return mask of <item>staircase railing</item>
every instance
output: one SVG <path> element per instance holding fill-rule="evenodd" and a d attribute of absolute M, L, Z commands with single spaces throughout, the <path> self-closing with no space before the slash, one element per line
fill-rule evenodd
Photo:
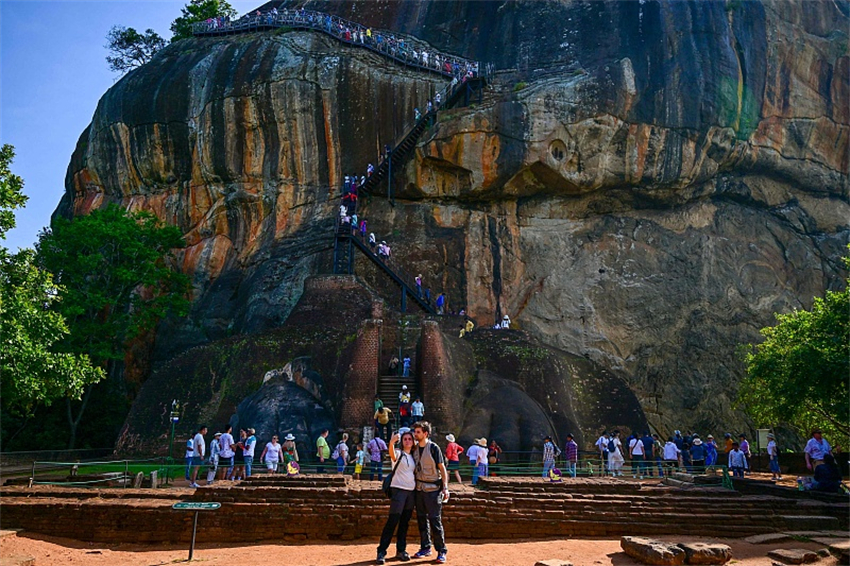
<path fill-rule="evenodd" d="M 424 310 L 430 314 L 436 314 L 435 306 L 425 296 L 418 293 L 415 282 L 415 277 L 407 271 L 396 261 L 392 257 L 385 259 L 379 257 L 350 225 L 341 222 L 337 216 L 334 229 L 336 238 L 347 238 L 353 243 L 355 247 L 395 281 L 401 287 L 403 292 L 413 299 Z"/>
<path fill-rule="evenodd" d="M 309 10 L 293 10 L 285 9 L 278 12 L 274 11 L 258 14 L 250 14 L 231 22 L 228 18 L 215 18 L 193 24 L 193 36 L 216 36 L 243 33 L 288 27 L 299 29 L 310 29 L 327 34 L 342 42 L 368 49 L 405 65 L 451 77 L 471 72 L 473 77 L 478 77 L 482 69 L 479 62 L 440 52 L 418 39 L 398 33 L 375 29 L 326 13 Z"/>

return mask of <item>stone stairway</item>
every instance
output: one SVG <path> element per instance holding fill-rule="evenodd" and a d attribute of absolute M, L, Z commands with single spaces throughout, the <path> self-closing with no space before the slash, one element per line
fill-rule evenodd
<path fill-rule="evenodd" d="M 377 482 L 355 481 L 350 478 L 331 474 L 289 477 L 260 475 L 238 483 L 220 482 L 194 490 L 180 489 L 137 490 L 105 489 L 90 490 L 94 496 L 81 497 L 78 490 L 48 489 L 2 488 L 1 528 L 22 528 L 32 532 L 87 541 L 185 543 L 191 535 L 191 514 L 172 511 L 172 503 L 181 500 L 221 502 L 221 509 L 203 515 L 198 542 L 245 542 L 245 533 L 250 533 L 250 540 L 303 541 L 374 538 L 380 534 L 389 505 Z M 554 483 L 538 478 L 482 478 L 480 489 L 452 484 L 452 496 L 442 513 L 447 533 L 452 539 L 498 540 L 571 536 L 602 537 L 667 534 L 672 535 L 738 537 L 789 531 L 834 531 L 848 528 L 849 505 L 780 497 L 746 495 L 720 488 L 696 487 L 687 490 L 607 478 L 583 478 Z M 116 491 L 127 495 L 111 497 Z"/>
<path fill-rule="evenodd" d="M 398 422 L 398 395 L 402 390 L 402 385 L 407 385 L 409 391 L 411 395 L 411 402 L 417 397 L 421 395 L 417 386 L 415 376 L 404 377 L 397 375 L 383 375 L 379 377 L 377 393 L 386 406 L 392 410 L 397 422 Z"/>

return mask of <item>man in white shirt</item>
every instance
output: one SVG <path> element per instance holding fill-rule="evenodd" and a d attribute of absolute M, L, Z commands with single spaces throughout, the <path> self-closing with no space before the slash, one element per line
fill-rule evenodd
<path fill-rule="evenodd" d="M 609 441 L 609 436 L 607 432 L 603 432 L 602 434 L 596 442 L 595 445 L 598 449 L 600 453 L 601 463 L 601 470 L 600 475 L 604 475 L 607 468 L 608 445 Z"/>
<path fill-rule="evenodd" d="M 775 435 L 772 433 L 768 433 L 767 436 L 768 442 L 767 447 L 767 451 L 769 458 L 769 468 L 772 474 L 772 480 L 781 480 L 782 478 L 778 460 L 778 448 L 775 439 Z"/>
<path fill-rule="evenodd" d="M 233 427 L 229 424 L 225 426 L 225 431 L 219 439 L 220 450 L 219 455 L 219 463 L 220 467 L 218 473 L 218 479 L 223 479 L 230 476 L 233 469 L 234 461 L 234 439 L 231 433 Z"/>
<path fill-rule="evenodd" d="M 645 454 L 644 445 L 638 435 L 634 435 L 636 436 L 629 441 L 629 449 L 632 465 L 632 469 L 633 477 L 639 476 L 640 479 L 643 479 L 644 469 L 644 458 Z"/>
<path fill-rule="evenodd" d="M 681 452 L 675 443 L 673 437 L 669 437 L 663 449 L 664 466 L 668 475 L 676 468 L 681 466 L 681 461 L 680 454 Z"/>
<path fill-rule="evenodd" d="M 196 482 L 199 469 L 202 464 L 205 453 L 206 444 L 204 438 L 204 436 L 208 430 L 206 426 L 201 426 L 192 441 L 193 445 L 192 464 L 192 471 L 191 475 L 190 486 L 195 488 L 200 487 Z"/>
<path fill-rule="evenodd" d="M 254 453 L 256 445 L 255 429 L 251 428 L 247 428 L 248 435 L 249 435 L 245 442 L 245 447 L 243 451 L 245 467 L 245 476 L 246 478 L 251 476 L 252 466 L 254 457 Z"/>

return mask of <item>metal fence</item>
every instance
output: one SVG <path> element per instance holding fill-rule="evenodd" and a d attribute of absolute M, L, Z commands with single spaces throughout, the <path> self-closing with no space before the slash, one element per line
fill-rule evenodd
<path fill-rule="evenodd" d="M 272 11 L 260 15 L 250 14 L 231 22 L 228 18 L 215 18 L 193 24 L 193 36 L 217 36 L 285 28 L 314 30 L 330 35 L 340 41 L 374 51 L 405 65 L 451 77 L 469 73 L 475 78 L 490 68 L 478 62 L 438 51 L 417 38 L 396 32 L 373 29 L 358 23 L 325 13 L 311 10 L 291 10 L 285 9 L 278 12 Z"/>

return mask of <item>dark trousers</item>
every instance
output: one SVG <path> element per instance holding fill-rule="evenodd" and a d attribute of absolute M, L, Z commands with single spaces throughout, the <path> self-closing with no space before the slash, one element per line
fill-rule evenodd
<path fill-rule="evenodd" d="M 316 472 L 317 474 L 321 474 L 325 473 L 324 462 L 319 461 L 317 464 Z"/>
<path fill-rule="evenodd" d="M 392 492 L 392 496 L 390 508 L 390 512 L 382 532 L 379 546 L 377 550 L 378 554 L 385 555 L 391 543 L 392 536 L 398 527 L 396 543 L 397 553 L 406 552 L 407 534 L 415 503 L 415 492 L 391 488 Z"/>
<path fill-rule="evenodd" d="M 431 536 L 433 531 L 434 546 L 438 552 L 446 553 L 445 538 L 441 515 L 442 505 L 442 494 L 440 490 L 427 492 L 417 490 L 415 493 L 415 499 L 418 525 L 420 533 L 421 544 L 420 549 L 428 549 L 432 547 Z"/>
<path fill-rule="evenodd" d="M 392 423 L 383 424 L 377 423 L 376 434 L 377 438 L 382 438 L 383 440 L 388 441 L 392 435 Z"/>
<path fill-rule="evenodd" d="M 371 461 L 370 476 L 370 481 L 373 481 L 376 474 L 378 475 L 378 480 L 381 481 L 383 480 L 382 465 L 382 461 Z"/>

